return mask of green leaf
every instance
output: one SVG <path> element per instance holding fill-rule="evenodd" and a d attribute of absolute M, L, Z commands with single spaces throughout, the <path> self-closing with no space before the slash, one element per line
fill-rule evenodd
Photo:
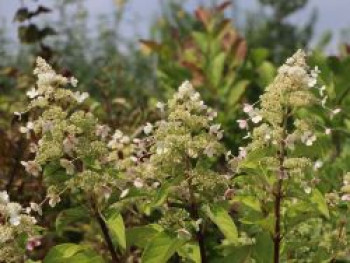
<path fill-rule="evenodd" d="M 108 217 L 107 222 L 108 227 L 114 238 L 119 246 L 124 250 L 126 249 L 126 242 L 125 227 L 123 219 L 120 213 L 119 212 L 115 212 Z"/>
<path fill-rule="evenodd" d="M 231 108 L 232 107 L 236 106 L 239 101 L 246 90 L 247 86 L 249 85 L 249 81 L 247 80 L 242 80 L 232 87 L 230 93 L 229 92 L 229 97 L 228 101 Z"/>
<path fill-rule="evenodd" d="M 101 263 L 105 262 L 102 257 L 92 250 L 84 246 L 71 243 L 64 243 L 66 244 L 61 244 L 54 247 L 49 251 L 47 255 L 43 261 L 43 263 L 68 263 L 66 262 L 73 263 Z"/>
<path fill-rule="evenodd" d="M 316 204 L 318 211 L 328 219 L 330 218 L 328 207 L 325 199 L 321 192 L 318 189 L 314 189 L 312 192 L 311 199 L 311 203 L 312 201 L 315 205 Z"/>
<path fill-rule="evenodd" d="M 89 217 L 88 212 L 85 208 L 81 207 L 74 207 L 76 208 L 72 208 L 64 210 L 57 216 L 55 224 L 57 234 L 61 235 L 66 227 L 72 227 L 76 229 L 75 225 L 72 226 L 72 223 L 78 222 L 79 223 L 88 221 Z"/>
<path fill-rule="evenodd" d="M 223 72 L 226 55 L 224 52 L 222 52 L 215 56 L 215 57 L 212 62 L 210 69 L 210 72 L 211 82 L 215 88 L 218 88 L 218 86 L 222 78 L 222 74 Z"/>
<path fill-rule="evenodd" d="M 236 196 L 232 199 L 235 201 L 241 202 L 242 203 L 246 206 L 258 212 L 261 212 L 260 201 L 254 196 Z"/>
<path fill-rule="evenodd" d="M 271 212 L 268 216 L 260 220 L 258 220 L 254 223 L 258 225 L 259 225 L 265 230 L 271 233 L 275 232 L 274 231 L 275 222 L 275 218 L 273 214 Z"/>
<path fill-rule="evenodd" d="M 259 85 L 264 86 L 262 87 L 269 85 L 267 84 L 271 83 L 274 78 L 276 74 L 276 70 L 275 66 L 272 63 L 265 61 L 257 68 L 257 70 L 259 74 Z"/>
<path fill-rule="evenodd" d="M 165 202 L 168 195 L 171 187 L 173 186 L 171 185 L 175 185 L 182 179 L 181 177 L 177 177 L 163 184 L 159 190 L 157 190 L 157 192 L 154 198 L 151 203 L 145 205 L 144 210 L 144 211 L 146 215 L 150 215 L 152 209 L 156 208 L 160 206 Z M 149 197 L 152 198 L 153 198 L 154 195 L 153 195 Z"/>
<path fill-rule="evenodd" d="M 160 230 L 154 225 L 147 225 L 149 226 L 135 227 L 126 230 L 126 234 L 127 246 L 130 247 L 131 245 L 135 245 L 140 248 L 144 248 L 149 240 L 153 238 L 156 234 L 160 232 Z"/>
<path fill-rule="evenodd" d="M 259 234 L 256 236 L 256 241 L 255 245 L 253 249 L 253 254 L 255 259 L 257 263 L 272 263 L 273 261 L 273 242 L 269 233 L 268 232 L 264 232 Z"/>
<path fill-rule="evenodd" d="M 269 55 L 269 51 L 267 49 L 263 48 L 258 48 L 251 50 L 251 56 L 253 60 L 256 65 L 257 66 L 261 65 L 268 57 Z"/>
<path fill-rule="evenodd" d="M 70 179 L 72 177 L 68 175 L 67 175 L 66 171 L 56 162 L 50 162 L 49 164 L 45 166 L 43 173 L 43 175 L 45 183 L 49 185 L 54 184 L 59 184 L 64 182 Z"/>
<path fill-rule="evenodd" d="M 164 232 L 162 232 L 153 237 L 147 245 L 142 255 L 141 263 L 166 263 L 171 257 L 186 241 L 179 239 Z"/>
<path fill-rule="evenodd" d="M 69 259 L 69 263 L 105 263 L 105 260 L 99 255 L 94 251 L 89 249 L 90 250 L 85 250 L 84 252 L 78 253 L 71 258 Z M 67 263 L 67 261 L 62 262 L 65 263 Z"/>
<path fill-rule="evenodd" d="M 208 48 L 208 44 L 207 37 L 204 33 L 198 32 L 193 32 L 192 35 L 195 42 L 199 47 L 201 51 L 201 52 L 206 53 Z"/>
<path fill-rule="evenodd" d="M 242 246 L 238 247 L 234 246 L 235 247 L 231 247 L 228 251 L 227 250 L 223 258 L 219 258 L 213 261 L 213 263 L 246 263 L 250 262 L 250 256 L 252 252 L 252 250 L 251 246 Z"/>
<path fill-rule="evenodd" d="M 44 263 L 63 262 L 63 259 L 68 259 L 84 249 L 82 246 L 76 244 L 70 243 L 64 243 L 66 244 L 61 244 L 56 246 L 51 249 L 45 258 Z"/>
<path fill-rule="evenodd" d="M 212 207 L 207 206 L 206 211 L 209 217 L 218 227 L 224 235 L 227 240 L 235 245 L 238 241 L 238 232 L 235 224 L 230 216 L 226 210 L 222 207 L 217 205 L 213 205 Z"/>
<path fill-rule="evenodd" d="M 187 243 L 181 247 L 178 251 L 179 255 L 183 258 L 190 261 L 190 262 L 197 263 L 201 263 L 201 258 L 200 251 L 198 243 L 192 242 L 191 243 Z M 188 262 L 187 260 L 186 262 Z"/>

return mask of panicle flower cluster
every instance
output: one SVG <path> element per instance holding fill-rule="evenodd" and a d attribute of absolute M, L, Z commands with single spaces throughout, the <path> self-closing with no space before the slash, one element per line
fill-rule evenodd
<path fill-rule="evenodd" d="M 200 95 L 187 80 L 179 88 L 172 98 L 166 104 L 162 104 L 161 110 L 165 113 L 166 118 L 157 122 L 153 125 L 149 123 L 144 127 L 145 138 L 134 140 L 135 148 L 133 159 L 137 165 L 132 171 L 138 186 L 152 189 L 165 186 L 169 181 L 171 185 L 169 198 L 186 203 L 190 203 L 191 191 L 201 200 L 207 200 L 211 202 L 216 198 L 223 195 L 228 186 L 228 178 L 216 171 L 215 163 L 218 157 L 223 154 L 224 149 L 220 141 L 223 136 L 223 132 L 219 124 L 215 124 L 213 121 L 216 116 L 215 112 L 202 102 Z"/>
<path fill-rule="evenodd" d="M 317 79 L 320 72 L 318 68 L 310 70 L 306 62 L 306 56 L 304 52 L 299 49 L 291 58 L 287 59 L 286 63 L 279 68 L 277 75 L 273 81 L 266 89 L 264 94 L 260 96 L 260 108 L 254 107 L 255 105 L 245 104 L 243 110 L 250 118 L 238 121 L 240 128 L 248 129 L 248 120 L 257 125 L 252 132 L 248 132 L 246 138 L 251 138 L 251 143 L 246 147 L 241 149 L 239 155 L 231 160 L 234 169 L 239 167 L 238 162 L 243 159 L 249 153 L 257 151 L 263 151 L 267 149 L 272 149 L 277 162 L 276 152 L 280 150 L 281 142 L 290 153 L 294 151 L 296 145 L 312 146 L 316 142 L 317 138 L 316 125 L 312 120 L 306 120 L 298 117 L 297 110 L 303 107 L 309 107 L 316 104 L 320 101 L 312 89 L 317 88 Z M 287 166 L 288 174 L 299 174 L 302 169 L 312 166 L 311 161 L 304 157 L 301 159 L 296 156 L 296 158 L 290 157 L 287 162 Z"/>
<path fill-rule="evenodd" d="M 325 93 L 325 86 L 319 87 L 317 79 L 320 72 L 317 66 L 310 70 L 305 61 L 305 53 L 299 50 L 278 69 L 278 74 L 272 83 L 266 88 L 265 92 L 260 98 L 261 109 L 254 108 L 254 105 L 244 104 L 243 111 L 248 114 L 248 118 L 237 120 L 238 124 L 241 129 L 248 129 L 250 120 L 253 124 L 260 123 L 263 119 L 267 126 L 263 128 L 265 134 L 260 133 L 258 137 L 264 136 L 264 142 L 255 141 L 257 145 L 251 147 L 263 147 L 266 142 L 276 143 L 279 139 L 280 134 L 277 130 L 274 135 L 272 130 L 278 129 L 282 124 L 285 115 L 293 113 L 297 109 L 301 107 L 307 107 L 318 104 L 322 105 L 323 108 L 330 111 L 331 117 L 342 111 L 338 108 L 332 110 L 325 107 L 325 101 L 328 97 Z M 289 134 L 285 140 L 289 148 L 294 148 L 294 143 L 299 141 L 308 146 L 313 145 L 317 138 L 312 123 L 305 124 L 305 121 L 295 118 L 295 133 Z M 330 128 L 325 128 L 325 132 L 328 136 L 331 132 Z M 245 138 L 253 137 L 249 131 Z M 315 88 L 319 92 L 314 92 Z M 304 125 L 299 125 L 302 121 Z"/>
<path fill-rule="evenodd" d="M 199 175 L 193 177 L 201 176 L 202 171 L 200 171 L 202 160 L 208 160 L 223 153 L 223 147 L 220 141 L 224 135 L 219 124 L 212 123 L 216 114 L 213 110 L 207 107 L 201 99 L 199 93 L 195 91 L 190 83 L 187 81 L 180 86 L 178 92 L 167 102 L 167 119 L 157 122 L 154 126 L 148 123 L 144 128 L 145 135 L 149 135 L 142 142 L 138 141 L 138 146 L 141 150 L 135 154 L 135 157 L 145 155 L 150 156 L 144 164 L 145 165 L 152 168 L 152 172 L 147 172 L 143 174 L 144 179 L 150 177 L 154 179 L 163 180 L 168 177 L 172 177 L 190 172 Z"/>
<path fill-rule="evenodd" d="M 299 50 L 280 67 L 274 80 L 266 89 L 264 94 L 260 96 L 260 107 L 248 104 L 244 105 L 243 111 L 248 114 L 248 118 L 238 121 L 239 128 L 248 130 L 246 138 L 250 138 L 251 142 L 245 147 L 240 147 L 238 155 L 229 160 L 231 167 L 236 174 L 241 172 L 242 176 L 235 179 L 237 201 L 239 197 L 252 196 L 256 197 L 259 204 L 266 205 L 265 209 L 269 209 L 267 204 L 272 204 L 281 211 L 276 215 L 276 210 L 264 211 L 265 213 L 281 219 L 280 229 L 288 229 L 288 224 L 294 220 L 300 211 L 307 213 L 314 210 L 313 204 L 317 198 L 331 207 L 336 208 L 340 200 L 350 201 L 350 175 L 346 173 L 341 191 L 341 197 L 335 192 L 324 195 L 314 186 L 320 183 L 320 179 L 317 175 L 324 163 L 319 159 L 313 162 L 305 149 L 314 145 L 319 136 L 328 135 L 332 132 L 328 127 L 321 133 L 318 128 L 323 125 L 318 124 L 316 118 L 302 118 L 302 114 L 308 107 L 321 105 L 324 109 L 325 87 L 318 87 L 318 75 L 321 71 L 316 67 L 312 70 L 307 66 L 305 53 Z M 318 255 L 320 248 L 330 255 L 336 251 L 344 251 L 347 245 L 346 236 L 335 222 L 339 214 L 334 213 L 332 220 L 325 220 L 312 212 L 308 221 L 291 226 L 292 230 L 282 234 L 285 246 L 290 260 L 309 257 L 308 263 L 318 261 L 313 257 Z M 300 247 L 288 247 L 294 242 L 301 243 Z M 341 110 L 337 109 L 332 111 L 331 118 Z M 325 205 L 324 214 L 328 217 L 328 206 Z M 254 125 L 253 131 L 249 132 L 248 124 Z M 298 207 L 306 206 L 299 211 Z"/>
<path fill-rule="evenodd" d="M 0 258 L 2 262 L 22 262 L 24 258 L 25 250 L 28 249 L 32 249 L 35 247 L 40 245 L 39 239 L 35 236 L 37 233 L 35 226 L 36 222 L 36 219 L 30 215 L 31 208 L 24 208 L 18 203 L 9 201 L 9 196 L 5 190 L 0 193 Z M 21 240 L 25 237 L 29 243 L 30 239 L 37 241 L 33 246 L 29 246 L 28 242 L 26 247 L 21 247 Z"/>
<path fill-rule="evenodd" d="M 22 164 L 30 175 L 37 176 L 43 171 L 44 178 L 49 186 L 48 191 L 49 204 L 53 206 L 60 201 L 59 195 L 66 189 L 79 188 L 99 196 L 101 192 L 108 194 L 111 186 L 116 183 L 114 170 L 120 165 L 118 161 L 122 151 L 129 145 L 129 138 L 125 136 L 118 130 L 113 134 L 107 125 L 101 125 L 93 114 L 79 109 L 79 104 L 89 97 L 87 93 L 73 92 L 67 87 L 68 83 L 75 88 L 78 81 L 74 78 L 67 78 L 57 73 L 39 56 L 34 73 L 37 77 L 37 86 L 28 92 L 28 96 L 31 100 L 28 109 L 31 119 L 26 125 L 20 128 L 21 132 L 25 133 L 37 143 L 31 143 L 31 151 L 35 153 L 34 160 L 22 161 Z"/>

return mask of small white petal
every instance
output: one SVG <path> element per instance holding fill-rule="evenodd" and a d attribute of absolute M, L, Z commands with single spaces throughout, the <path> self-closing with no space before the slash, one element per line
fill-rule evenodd
<path fill-rule="evenodd" d="M 127 196 L 129 192 L 129 189 L 125 189 L 121 192 L 120 197 L 121 198 L 123 198 Z"/>
<path fill-rule="evenodd" d="M 147 123 L 146 126 L 144 126 L 143 130 L 146 135 L 149 135 L 153 130 L 153 125 L 151 123 Z"/>
<path fill-rule="evenodd" d="M 253 111 L 253 106 L 250 104 L 245 103 L 243 109 L 243 110 L 245 113 L 249 113 Z"/>
<path fill-rule="evenodd" d="M 18 226 L 20 224 L 21 218 L 19 215 L 14 215 L 16 216 L 11 216 L 9 221 L 10 223 L 11 224 L 15 226 Z"/>
<path fill-rule="evenodd" d="M 142 188 L 143 186 L 144 185 L 142 180 L 138 178 L 136 179 L 135 179 L 133 183 L 136 188 Z"/>
<path fill-rule="evenodd" d="M 262 116 L 258 115 L 254 115 L 256 116 L 252 117 L 252 122 L 256 124 L 262 121 Z"/>

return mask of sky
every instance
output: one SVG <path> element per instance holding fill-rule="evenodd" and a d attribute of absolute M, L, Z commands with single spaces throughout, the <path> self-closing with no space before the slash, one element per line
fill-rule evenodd
<path fill-rule="evenodd" d="M 306 22 L 311 12 L 316 9 L 318 12 L 318 18 L 315 29 L 315 38 L 314 42 L 326 31 L 333 31 L 333 39 L 332 43 L 328 49 L 331 53 L 336 52 L 340 29 L 350 28 L 350 18 L 349 14 L 350 8 L 350 0 L 309 0 L 307 7 L 303 10 L 289 18 L 294 24 L 302 24 Z M 129 0 L 130 2 L 127 7 L 127 19 L 123 26 L 123 30 L 126 35 L 135 36 L 146 38 L 148 34 L 148 29 L 150 24 L 160 12 L 159 7 L 159 3 L 167 0 Z M 88 11 L 91 18 L 89 23 L 91 27 L 98 16 L 111 14 L 116 7 L 115 0 L 85 0 Z M 4 26 L 4 20 L 8 31 L 15 35 L 16 25 L 12 21 L 13 15 L 20 4 L 20 0 L 0 0 L 0 25 Z M 258 7 L 256 0 L 235 0 L 238 12 L 242 14 L 248 11 L 255 11 Z M 196 7 L 198 3 L 204 3 L 209 0 L 187 0 L 186 6 L 188 10 L 192 10 Z M 45 3 L 46 6 L 53 6 L 55 0 L 43 0 L 38 3 Z M 31 4 L 38 5 L 34 0 L 22 0 L 27 4 Z"/>

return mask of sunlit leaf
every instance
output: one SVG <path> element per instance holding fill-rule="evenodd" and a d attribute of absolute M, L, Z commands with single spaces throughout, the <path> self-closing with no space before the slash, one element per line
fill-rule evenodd
<path fill-rule="evenodd" d="M 228 240 L 235 245 L 238 241 L 238 232 L 235 224 L 230 216 L 226 210 L 222 207 L 218 205 L 211 205 L 213 206 L 208 206 L 206 207 L 206 211 L 209 217 L 217 226 L 223 234 L 227 240 Z"/>
<path fill-rule="evenodd" d="M 166 263 L 176 251 L 178 249 L 185 243 L 185 241 L 177 238 L 168 234 L 164 232 L 161 232 L 151 239 L 145 249 L 142 255 L 142 260 L 141 258 L 142 263 Z"/>

